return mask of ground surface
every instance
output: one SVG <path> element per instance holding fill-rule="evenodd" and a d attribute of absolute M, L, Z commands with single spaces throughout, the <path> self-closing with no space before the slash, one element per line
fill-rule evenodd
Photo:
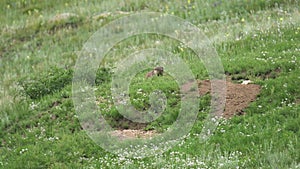
<path fill-rule="evenodd" d="M 225 118 L 229 118 L 236 115 L 243 115 L 245 114 L 244 110 L 251 102 L 255 101 L 255 100 L 261 89 L 260 85 L 254 84 L 243 84 L 235 83 L 229 80 L 227 80 L 226 85 L 227 92 L 226 93 L 226 98 L 225 111 L 224 109 L 223 115 Z M 134 123 L 128 123 L 132 126 L 129 126 L 130 129 L 118 129 L 112 132 L 112 135 L 119 137 L 120 139 L 137 138 L 147 138 L 151 137 L 156 134 L 158 133 L 154 130 L 144 131 L 143 128 L 146 125 L 140 125 L 138 126 Z M 211 90 L 211 84 L 209 80 L 201 80 L 203 81 L 199 81 L 199 90 L 200 96 L 202 96 L 206 94 L 209 94 Z M 182 88 L 189 88 L 191 84 L 186 84 L 182 86 L 184 87 Z"/>
<path fill-rule="evenodd" d="M 53 169 L 70 168 L 201 168 L 209 169 L 246 168 L 300 168 L 300 58 L 300 0 L 229 0 L 184 0 L 166 1 L 128 0 L 124 1 L 112 0 L 87 0 L 83 1 L 57 0 L 48 1 L 26 0 L 0 0 L 0 7 L 0 56 L 0 168 L 49 168 Z M 72 98 L 72 80 L 79 53 L 93 34 L 106 25 L 129 15 L 139 14 L 145 12 L 155 12 L 177 16 L 198 27 L 207 37 L 214 47 L 223 64 L 224 74 L 231 78 L 227 82 L 227 99 L 224 117 L 205 143 L 200 139 L 210 108 L 210 81 L 200 81 L 200 94 L 204 95 L 200 100 L 198 117 L 186 137 L 175 139 L 180 142 L 164 153 L 142 159 L 138 152 L 135 158 L 128 158 L 107 151 L 91 139 L 79 121 L 80 114 L 76 111 Z M 148 126 L 130 124 L 122 118 L 115 107 L 111 98 L 110 73 L 117 63 L 137 52 L 149 49 L 157 49 L 167 51 L 181 58 L 187 65 L 195 76 L 202 80 L 210 78 L 204 64 L 186 44 L 165 36 L 141 34 L 122 41 L 114 46 L 106 56 L 101 65 L 97 73 L 94 90 L 99 102 L 99 107 L 117 131 L 112 132 L 121 139 L 128 137 L 150 137 L 158 133 L 166 131 L 176 118 L 180 105 L 180 95 L 178 86 L 173 78 L 165 76 L 144 80 L 143 71 L 132 79 L 129 94 L 134 107 L 140 110 L 149 108 L 149 96 L 156 88 L 164 92 L 168 99 L 168 109 L 156 120 Z M 244 79 L 253 81 L 253 84 L 243 85 L 238 81 Z M 169 142 L 164 142 L 164 146 L 170 146 Z M 86 66 L 88 72 L 90 66 Z M 144 128 L 149 131 L 140 130 Z"/>
<path fill-rule="evenodd" d="M 224 118 L 229 118 L 235 115 L 242 115 L 245 113 L 244 110 L 251 102 L 255 100 L 260 91 L 261 87 L 259 85 L 253 84 L 242 84 L 234 83 L 231 81 L 227 81 L 226 84 L 227 91 L 226 94 L 226 99 L 225 110 L 223 114 Z M 199 85 L 199 89 L 200 95 L 203 95 L 209 93 L 211 89 L 211 85 L 210 81 L 206 80 L 202 81 L 200 81 Z"/>

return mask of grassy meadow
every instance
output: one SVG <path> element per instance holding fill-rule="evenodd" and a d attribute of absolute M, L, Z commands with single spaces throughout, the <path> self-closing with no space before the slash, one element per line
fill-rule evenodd
<path fill-rule="evenodd" d="M 87 0 L 80 1 L 60 0 L 45 1 L 37 0 L 1 0 L 0 5 L 0 126 L 0 168 L 54 168 L 192 168 L 268 168 L 273 169 L 300 168 L 300 25 L 299 0 L 192 0 L 176 1 L 156 0 L 151 1 L 141 0 L 105 1 Z M 109 153 L 93 142 L 80 125 L 72 100 L 72 79 L 77 58 L 85 42 L 101 27 L 117 19 L 138 12 L 159 12 L 177 16 L 197 26 L 210 40 L 222 61 L 225 74 L 235 82 L 244 79 L 248 79 L 261 86 L 261 91 L 256 100 L 245 109 L 246 114 L 242 116 L 235 116 L 229 119 L 222 119 L 210 139 L 203 143 L 199 139 L 205 118 L 210 110 L 210 95 L 204 95 L 199 102 L 199 113 L 191 131 L 180 143 L 164 153 L 144 158 L 128 158 Z M 114 64 L 135 51 L 150 48 L 164 49 L 180 56 L 199 80 L 203 80 L 209 77 L 204 65 L 191 50 L 178 41 L 154 34 L 131 37 L 117 44 L 108 52 L 96 73 L 95 88 L 96 101 L 104 117 L 112 127 L 119 129 L 130 129 L 133 124 L 123 119 L 114 106 L 111 94 L 111 79 L 114 72 Z M 156 89 L 162 90 L 168 100 L 165 111 L 155 120 L 143 126 L 142 130 L 149 131 L 154 130 L 162 134 L 177 118 L 180 107 L 180 94 L 178 86 L 170 75 L 144 80 L 147 70 L 143 70 L 132 79 L 129 90 L 131 102 L 138 111 L 150 108 L 149 95 Z"/>

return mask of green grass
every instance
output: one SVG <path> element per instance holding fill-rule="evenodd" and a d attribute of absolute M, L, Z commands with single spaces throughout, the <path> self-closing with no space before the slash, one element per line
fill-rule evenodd
<path fill-rule="evenodd" d="M 296 0 L 279 0 L 259 1 L 240 0 L 226 1 L 222 0 L 210 1 L 139 1 L 135 0 L 123 1 L 107 1 L 99 2 L 94 0 L 78 1 L 39 1 L 35 0 L 9 1 L 0 1 L 0 28 L 0 85 L 0 168 L 122 168 L 198 168 L 278 168 L 300 168 L 300 162 L 300 90 L 299 86 L 300 82 L 300 29 L 299 10 L 300 2 Z M 120 17 L 140 11 L 152 11 L 172 14 L 183 18 L 199 27 L 208 36 L 215 47 L 222 61 L 225 72 L 234 80 L 249 79 L 262 86 L 258 99 L 246 108 L 246 115 L 234 117 L 228 120 L 222 120 L 214 133 L 207 142 L 203 143 L 198 139 L 203 126 L 203 121 L 209 111 L 209 96 L 201 97 L 198 118 L 188 136 L 176 146 L 162 154 L 141 159 L 134 159 L 119 157 L 106 151 L 94 143 L 81 127 L 72 100 L 72 81 L 77 55 L 88 38 L 102 26 Z M 209 77 L 202 62 L 198 60 L 194 53 L 179 42 L 159 35 L 140 35 L 125 40 L 115 45 L 105 57 L 104 62 L 97 71 L 95 83 L 97 101 L 101 100 L 99 107 L 112 126 L 117 127 L 130 128 L 129 122 L 117 123 L 122 117 L 112 103 L 110 85 L 115 63 L 137 50 L 152 48 L 164 49 L 179 55 L 187 64 L 196 77 L 202 80 Z M 156 130 L 163 133 L 176 119 L 180 107 L 178 87 L 171 76 L 156 77 L 144 80 L 144 70 L 132 79 L 130 89 L 130 98 L 135 108 L 140 110 L 149 108 L 149 94 L 158 88 L 164 92 L 168 100 L 166 111 L 156 120 L 145 125 L 145 130 Z M 74 14 L 69 18 L 54 21 L 55 16 L 62 13 Z"/>

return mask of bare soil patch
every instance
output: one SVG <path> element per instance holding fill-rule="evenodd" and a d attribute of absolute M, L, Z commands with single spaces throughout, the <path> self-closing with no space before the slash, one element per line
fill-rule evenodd
<path fill-rule="evenodd" d="M 229 118 L 235 115 L 241 115 L 245 114 L 244 110 L 249 104 L 255 100 L 257 96 L 260 92 L 261 88 L 259 85 L 253 84 L 240 84 L 234 83 L 230 81 L 227 81 L 226 84 L 227 89 L 226 98 L 225 110 L 223 114 L 224 118 Z M 209 80 L 202 80 L 204 81 L 199 81 L 199 92 L 201 96 L 210 93 L 211 89 L 211 84 Z"/>
<path fill-rule="evenodd" d="M 236 115 L 243 115 L 245 114 L 244 110 L 249 104 L 255 100 L 260 92 L 261 88 L 259 85 L 249 83 L 243 84 L 235 83 L 227 79 L 226 83 L 227 91 L 226 96 L 226 100 L 225 109 L 223 115 L 226 119 Z M 143 128 L 146 127 L 146 124 L 138 124 L 126 119 L 124 119 L 118 122 L 120 123 L 127 123 L 126 128 L 119 128 L 112 132 L 112 135 L 119 137 L 120 139 L 137 138 L 150 138 L 158 133 L 153 130 L 148 131 L 144 131 Z M 210 80 L 202 80 L 198 82 L 199 93 L 201 97 L 202 96 L 211 93 L 211 84 Z M 191 87 L 193 82 L 189 82 L 181 86 L 182 91 L 189 90 Z"/>
<path fill-rule="evenodd" d="M 150 138 L 158 133 L 154 130 L 145 131 L 143 130 L 123 129 L 125 130 L 114 130 L 111 134 L 114 136 L 119 137 L 117 138 L 124 140 L 122 139 L 138 138 Z"/>

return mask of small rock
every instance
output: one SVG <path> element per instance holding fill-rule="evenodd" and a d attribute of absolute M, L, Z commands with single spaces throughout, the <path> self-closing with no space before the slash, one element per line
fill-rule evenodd
<path fill-rule="evenodd" d="M 245 85 L 253 83 L 251 80 L 243 80 L 241 84 Z"/>

